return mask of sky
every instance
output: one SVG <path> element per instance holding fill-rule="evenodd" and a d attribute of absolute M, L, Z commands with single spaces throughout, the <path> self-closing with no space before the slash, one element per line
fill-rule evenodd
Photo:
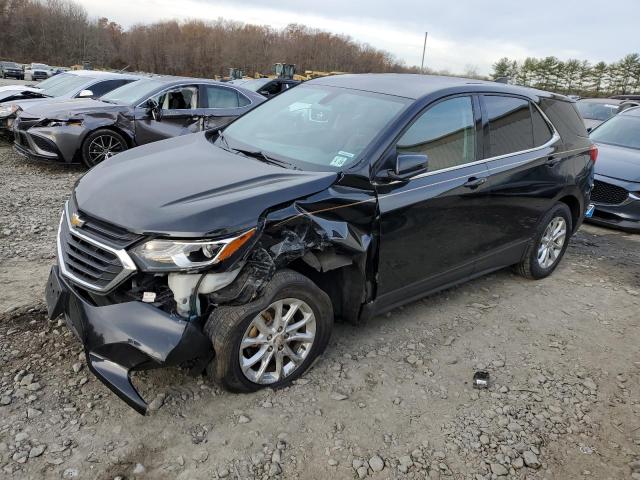
<path fill-rule="evenodd" d="M 137 23 L 148 23 L 160 20 L 215 20 L 220 18 L 281 28 L 291 23 L 298 23 L 349 36 L 356 40 L 390 52 L 408 65 L 421 65 L 424 35 L 428 31 L 425 67 L 462 74 L 472 68 L 481 74 L 489 74 L 493 63 L 503 56 L 521 60 L 528 56 L 541 57 L 553 55 L 561 59 L 576 58 L 583 60 L 612 62 L 640 49 L 638 38 L 638 20 L 640 16 L 640 0 L 577 1 L 573 0 L 539 0 L 525 3 L 514 0 L 385 0 L 224 0 L 75 0 L 85 7 L 91 17 L 106 17 L 126 28 Z"/>

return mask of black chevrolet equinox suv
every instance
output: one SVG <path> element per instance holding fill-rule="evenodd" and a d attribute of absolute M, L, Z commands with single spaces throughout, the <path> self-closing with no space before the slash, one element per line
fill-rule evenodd
<path fill-rule="evenodd" d="M 61 315 L 83 343 L 89 368 L 107 386 L 141 414 L 147 406 L 131 382 L 130 371 L 176 365 L 187 366 L 195 375 L 205 371 L 224 387 L 237 393 L 284 386 L 304 373 L 328 343 L 335 318 L 357 323 L 423 296 L 510 265 L 526 278 L 539 279 L 553 273 L 588 210 L 596 153 L 573 103 L 565 97 L 537 90 L 465 79 L 416 75 L 370 74 L 334 76 L 313 80 L 273 98 L 220 129 L 162 141 L 123 152 L 91 169 L 78 183 L 61 216 L 58 238 L 58 260 L 49 277 L 46 295 L 51 319 Z"/>

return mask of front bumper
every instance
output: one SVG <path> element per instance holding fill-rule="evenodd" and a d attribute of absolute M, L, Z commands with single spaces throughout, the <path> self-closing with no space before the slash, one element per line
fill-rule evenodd
<path fill-rule="evenodd" d="M 640 232 L 640 201 L 636 200 L 622 205 L 607 205 L 594 203 L 595 209 L 592 217 L 585 220 L 591 223 L 614 228 L 630 232 Z"/>
<path fill-rule="evenodd" d="M 58 267 L 54 266 L 51 270 L 46 289 L 46 297 L 49 318 L 53 319 L 63 314 L 67 324 L 83 344 L 89 369 L 111 390 L 139 413 L 145 414 L 148 406 L 131 382 L 130 371 L 180 365 L 188 361 L 196 361 L 193 371 L 199 373 L 213 357 L 212 345 L 199 326 L 170 315 L 149 304 L 137 301 L 101 306 L 95 306 L 78 290 L 60 274 Z"/>

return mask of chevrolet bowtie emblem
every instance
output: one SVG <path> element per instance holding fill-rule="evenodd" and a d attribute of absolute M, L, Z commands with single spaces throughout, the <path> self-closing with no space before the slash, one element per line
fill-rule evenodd
<path fill-rule="evenodd" d="M 73 213 L 71 216 L 70 222 L 73 227 L 80 228 L 85 224 L 85 221 L 82 219 L 80 217 L 77 213 Z"/>

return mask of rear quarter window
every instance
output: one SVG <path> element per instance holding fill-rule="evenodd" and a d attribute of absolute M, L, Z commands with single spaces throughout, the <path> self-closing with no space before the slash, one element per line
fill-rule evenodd
<path fill-rule="evenodd" d="M 570 102 L 561 100 L 554 99 L 542 98 L 539 105 L 544 113 L 549 119 L 560 135 L 565 143 L 575 143 L 575 137 L 579 137 L 588 138 L 588 134 L 574 102 Z"/>

